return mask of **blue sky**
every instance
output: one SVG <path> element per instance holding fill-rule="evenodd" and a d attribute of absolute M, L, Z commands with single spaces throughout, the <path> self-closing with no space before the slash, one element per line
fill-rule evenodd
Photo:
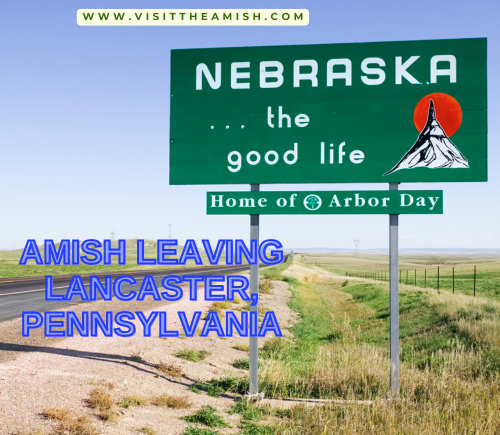
<path fill-rule="evenodd" d="M 477 0 L 473 2 L 458 0 L 406 2 L 388 1 L 230 1 L 59 1 L 3 0 L 0 4 L 0 134 L 1 160 L 0 183 L 0 248 L 22 247 L 27 239 L 108 238 L 112 229 L 118 238 L 165 238 L 168 234 L 168 224 L 172 224 L 172 235 L 181 240 L 188 238 L 248 238 L 250 219 L 246 216 L 205 216 L 205 191 L 210 190 L 245 190 L 246 186 L 168 186 L 169 90 L 170 49 L 181 48 L 354 42 L 481 37 L 488 37 L 489 161 L 489 183 L 406 184 L 404 188 L 444 189 L 445 211 L 443 215 L 401 216 L 400 247 L 408 248 L 500 248 L 499 199 L 500 184 L 499 115 L 500 90 L 496 77 L 500 68 L 500 2 Z M 76 23 L 76 11 L 81 8 L 307 8 L 310 12 L 310 25 L 303 27 L 79 27 Z M 261 220 L 261 238 L 278 238 L 286 247 L 316 247 L 353 248 L 353 238 L 359 238 L 361 249 L 386 247 L 388 242 L 388 216 L 263 216 Z M 360 185 L 303 185 L 299 189 L 364 188 Z M 376 189 L 388 189 L 383 184 L 367 186 Z M 265 185 L 262 190 L 274 190 L 277 186 Z M 280 186 L 287 190 L 298 186 Z"/>

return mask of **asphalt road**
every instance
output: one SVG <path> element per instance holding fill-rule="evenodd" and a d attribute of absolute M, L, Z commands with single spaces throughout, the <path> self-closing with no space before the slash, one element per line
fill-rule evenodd
<path fill-rule="evenodd" d="M 34 311 L 41 312 L 58 309 L 81 303 L 80 297 L 75 297 L 72 302 L 64 301 L 45 301 L 45 277 L 36 278 L 13 278 L 0 280 L 0 322 L 22 317 L 22 311 Z M 133 288 L 138 291 L 144 275 L 153 275 L 158 288 L 161 289 L 163 277 L 167 275 L 217 275 L 230 274 L 248 270 L 250 265 L 230 266 L 223 265 L 193 268 L 173 269 L 158 271 L 124 271 L 117 273 L 106 274 L 115 277 L 122 275 L 129 275 L 134 277 L 139 284 L 134 285 L 122 284 L 123 294 Z M 72 276 L 54 276 L 53 284 L 54 294 L 66 294 Z M 89 282 L 88 275 L 83 275 L 84 285 Z M 104 283 L 104 274 L 97 274 L 100 278 Z"/>

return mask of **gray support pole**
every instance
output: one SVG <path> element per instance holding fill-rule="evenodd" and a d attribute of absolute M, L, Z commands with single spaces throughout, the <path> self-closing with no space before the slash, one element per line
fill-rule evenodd
<path fill-rule="evenodd" d="M 249 399 L 258 399 L 258 337 L 254 337 L 250 336 L 249 343 Z M 250 265 L 250 294 L 259 294 L 259 267 L 258 262 L 254 265 Z M 259 244 L 259 215 L 250 215 L 250 240 L 257 240 L 257 244 Z M 259 191 L 259 184 L 251 184 L 251 191 Z M 250 307 L 250 312 L 256 312 L 258 317 L 258 305 Z"/>
<path fill-rule="evenodd" d="M 391 391 L 391 398 L 397 398 L 399 395 L 399 288 L 398 277 L 399 273 L 398 254 L 398 237 L 399 215 L 389 215 L 389 238 L 390 245 L 389 249 L 390 263 L 390 353 L 391 369 L 390 373 Z M 398 183 L 389 183 L 389 190 L 398 190 Z"/>

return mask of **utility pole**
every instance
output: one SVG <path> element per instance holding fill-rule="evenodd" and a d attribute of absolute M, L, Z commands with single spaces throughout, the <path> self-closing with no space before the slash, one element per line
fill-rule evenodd
<path fill-rule="evenodd" d="M 169 224 L 169 239 L 171 239 L 171 226 L 173 225 Z"/>
<path fill-rule="evenodd" d="M 115 232 L 113 231 L 111 231 L 111 247 L 113 247 L 113 243 L 115 240 Z"/>

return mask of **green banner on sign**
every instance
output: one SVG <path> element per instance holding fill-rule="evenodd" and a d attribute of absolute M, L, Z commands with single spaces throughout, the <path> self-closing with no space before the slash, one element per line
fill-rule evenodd
<path fill-rule="evenodd" d="M 443 214 L 443 191 L 437 190 L 401 191 L 290 191 L 278 192 L 274 191 L 242 192 L 207 192 L 207 215 L 231 215 L 254 214 L 264 215 L 287 214 L 305 214 L 309 215 L 320 214 Z"/>
<path fill-rule="evenodd" d="M 487 181 L 487 96 L 486 39 L 473 39 L 225 48 L 172 50 L 171 56 L 170 155 L 170 184 L 221 184 L 415 182 Z"/>

